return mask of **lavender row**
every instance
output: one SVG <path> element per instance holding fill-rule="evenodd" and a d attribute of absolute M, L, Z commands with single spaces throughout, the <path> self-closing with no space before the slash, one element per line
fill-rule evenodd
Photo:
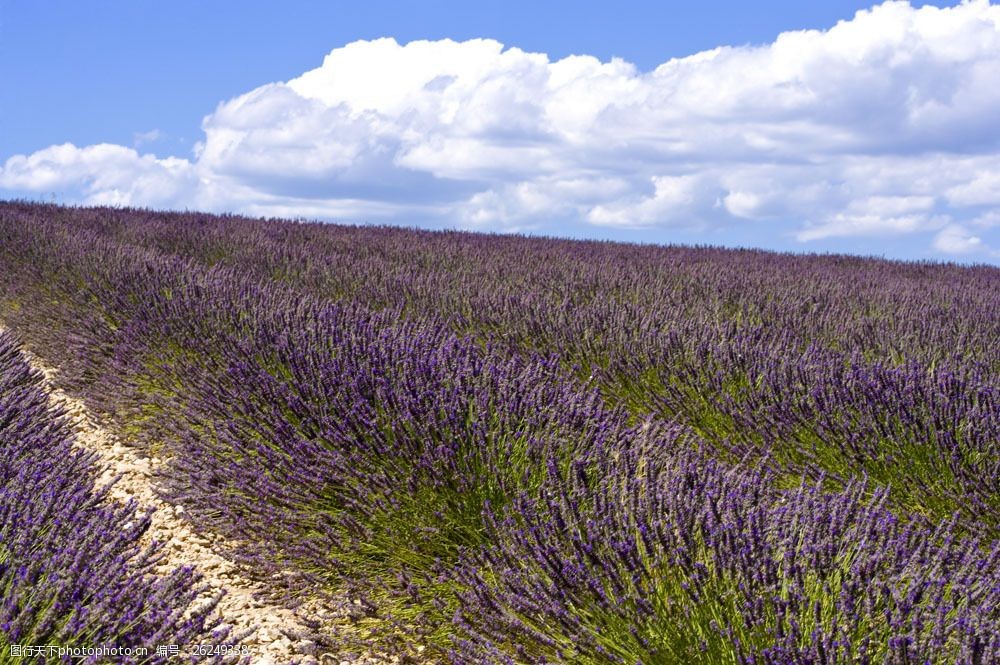
<path fill-rule="evenodd" d="M 204 590 L 195 571 L 182 567 L 163 577 L 151 573 L 160 558 L 159 547 L 140 548 L 139 539 L 149 526 L 149 518 L 137 515 L 135 504 L 116 506 L 106 500 L 107 489 L 95 489 L 96 468 L 93 456 L 74 447 L 65 417 L 50 407 L 38 373 L 29 368 L 9 334 L 0 333 L 0 592 L 0 659 L 4 662 L 105 662 L 101 652 L 114 654 L 115 663 L 166 663 L 168 658 L 156 653 L 156 645 L 183 645 L 226 638 L 225 631 L 215 630 L 218 621 L 209 618 L 216 603 L 193 604 Z M 82 658 L 44 652 L 29 656 L 24 647 L 44 647 L 50 645 L 99 655 Z M 197 658 L 197 662 L 222 662 L 218 659 Z"/>
<path fill-rule="evenodd" d="M 736 663 L 742 664 L 839 663 L 1000 663 L 1000 540 L 987 547 L 956 537 L 952 522 L 931 527 L 898 518 L 885 507 L 888 493 L 855 483 L 832 495 L 808 484 L 776 492 L 769 471 L 735 469 L 696 449 L 676 449 L 681 432 L 639 431 L 630 443 L 588 475 L 552 471 L 543 499 L 521 499 L 508 509 L 495 512 L 493 529 L 504 536 L 484 551 L 469 556 L 457 576 L 464 584 L 455 621 L 466 637 L 458 641 L 453 657 L 462 662 L 521 663 Z"/>
<path fill-rule="evenodd" d="M 965 366 L 963 371 L 928 368 L 913 361 L 897 366 L 865 360 L 859 353 L 845 354 L 813 345 L 798 351 L 781 342 L 769 342 L 762 333 L 735 333 L 723 343 L 706 344 L 692 353 L 682 355 L 669 367 L 643 367 L 633 360 L 623 364 L 622 373 L 646 373 L 645 385 L 630 385 L 614 395 L 620 403 L 638 404 L 641 411 L 672 414 L 737 459 L 768 455 L 783 469 L 842 486 L 855 476 L 864 474 L 880 484 L 893 486 L 894 502 L 911 513 L 944 517 L 958 512 L 967 529 L 996 535 L 1000 526 L 1000 383 L 975 366 Z"/>

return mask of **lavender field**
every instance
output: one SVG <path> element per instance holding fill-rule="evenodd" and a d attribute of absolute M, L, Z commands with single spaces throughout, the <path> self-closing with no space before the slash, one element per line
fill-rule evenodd
<path fill-rule="evenodd" d="M 206 613 L 181 619 L 199 591 L 193 570 L 152 577 L 129 520 L 95 495 L 87 456 L 69 451 L 71 434 L 18 352 L 18 343 L 60 370 L 59 383 L 144 454 L 168 460 L 156 487 L 198 532 L 224 538 L 227 556 L 291 606 L 306 599 L 333 607 L 345 592 L 361 600 L 350 612 L 314 617 L 319 642 L 330 654 L 385 652 L 439 663 L 827 663 L 1000 663 L 1000 268 L 684 247 L 666 247 L 332 225 L 116 208 L 76 208 L 0 202 L 0 321 L 17 336 L 0 338 L 0 647 L 23 640 L 129 645 L 166 635 L 183 643 L 203 639 L 216 627 Z"/>

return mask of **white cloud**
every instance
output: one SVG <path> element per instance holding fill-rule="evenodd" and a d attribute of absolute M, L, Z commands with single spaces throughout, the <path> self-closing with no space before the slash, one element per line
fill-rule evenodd
<path fill-rule="evenodd" d="M 459 208 L 459 220 L 469 228 L 495 227 L 499 225 L 510 231 L 522 231 L 541 228 L 531 221 L 549 217 L 563 218 L 571 216 L 578 219 L 585 216 L 590 205 L 596 202 L 611 199 L 626 193 L 630 190 L 630 182 L 620 178 L 580 178 L 555 178 L 521 182 L 506 186 L 499 191 L 490 190 L 473 195 L 469 201 Z"/>
<path fill-rule="evenodd" d="M 976 226 L 986 229 L 1000 227 L 1000 210 L 991 210 L 973 219 L 971 223 Z"/>
<path fill-rule="evenodd" d="M 760 194 L 748 191 L 732 190 L 723 198 L 723 204 L 728 212 L 735 217 L 740 217 L 750 219 L 755 217 L 763 202 L 763 198 Z"/>
<path fill-rule="evenodd" d="M 719 189 L 711 180 L 697 175 L 655 176 L 651 178 L 652 194 L 637 200 L 602 204 L 593 207 L 587 215 L 587 220 L 596 225 L 630 228 L 640 228 L 669 223 L 688 227 L 700 225 L 706 209 L 710 207 L 719 207 Z"/>
<path fill-rule="evenodd" d="M 994 170 L 976 172 L 972 179 L 949 188 L 946 193 L 950 201 L 956 205 L 993 205 L 1000 206 L 1000 170 Z"/>
<path fill-rule="evenodd" d="M 157 129 L 153 129 L 145 132 L 137 132 L 133 134 L 133 147 L 137 148 L 144 144 L 155 142 L 163 138 L 163 133 Z"/>
<path fill-rule="evenodd" d="M 801 242 L 836 237 L 877 237 L 906 235 L 917 231 L 937 229 L 947 223 L 948 219 L 943 217 L 935 217 L 917 214 L 890 216 L 871 214 L 859 214 L 837 213 L 821 223 L 808 225 L 795 235 Z"/>
<path fill-rule="evenodd" d="M 186 160 L 175 158 L 157 159 L 149 154 L 141 156 L 134 150 L 117 145 L 101 144 L 80 148 L 69 143 L 44 149 L 27 156 L 19 155 L 9 158 L 0 170 L 0 187 L 8 189 L 41 192 L 71 189 L 75 191 L 82 202 L 90 204 L 121 204 L 174 205 L 192 193 L 197 184 L 192 164 Z"/>
<path fill-rule="evenodd" d="M 765 235 L 772 224 L 795 222 L 799 241 L 939 232 L 933 243 L 938 252 L 957 245 L 957 225 L 1000 207 L 1000 85 L 1000 6 L 974 0 L 946 9 L 888 1 L 825 30 L 788 31 L 764 46 L 720 48 L 668 61 L 647 73 L 618 58 L 606 63 L 587 55 L 554 60 L 489 40 L 396 42 L 393 38 L 355 42 L 332 51 L 319 67 L 289 81 L 268 84 L 220 104 L 203 122 L 204 135 L 191 159 L 157 159 L 119 146 L 53 146 L 29 156 L 12 156 L 0 170 L 0 187 L 24 191 L 72 190 L 84 200 L 357 219 L 394 218 L 503 230 L 535 228 L 552 232 L 566 220 L 620 228 L 680 227 L 697 230 L 752 225 Z M 980 225 L 983 244 L 996 225 Z"/>
<path fill-rule="evenodd" d="M 985 244 L 981 237 L 974 235 L 967 229 L 961 225 L 951 224 L 942 229 L 936 236 L 933 244 L 934 248 L 944 253 L 954 255 L 975 255 L 998 256 L 1000 253 Z"/>

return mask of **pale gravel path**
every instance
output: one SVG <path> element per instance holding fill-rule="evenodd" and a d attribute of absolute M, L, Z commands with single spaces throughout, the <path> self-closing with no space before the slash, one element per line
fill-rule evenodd
<path fill-rule="evenodd" d="M 27 350 L 22 349 L 25 359 L 45 376 L 51 403 L 65 412 L 71 421 L 77 445 L 98 455 L 103 471 L 97 483 L 102 486 L 121 476 L 109 492 L 111 498 L 124 502 L 135 499 L 140 507 L 140 514 L 150 514 L 151 525 L 143 537 L 143 545 L 156 541 L 165 543 L 163 560 L 156 571 L 164 573 L 183 565 L 192 565 L 200 571 L 211 590 L 202 602 L 207 602 L 221 591 L 225 593 L 216 609 L 235 635 L 252 633 L 241 642 L 251 648 L 251 664 L 276 665 L 296 661 L 302 665 L 388 665 L 401 662 L 400 657 L 365 654 L 348 659 L 318 650 L 314 642 L 298 637 L 311 633 L 298 614 L 314 619 L 342 615 L 342 611 L 305 603 L 295 611 L 267 601 L 262 584 L 242 576 L 237 567 L 214 550 L 212 539 L 196 533 L 182 517 L 183 508 L 165 502 L 156 495 L 152 483 L 152 475 L 162 463 L 161 459 L 140 457 L 134 448 L 125 445 L 90 413 L 82 401 L 67 394 L 55 385 L 56 370 Z M 222 537 L 215 537 L 216 545 L 222 545 Z"/>

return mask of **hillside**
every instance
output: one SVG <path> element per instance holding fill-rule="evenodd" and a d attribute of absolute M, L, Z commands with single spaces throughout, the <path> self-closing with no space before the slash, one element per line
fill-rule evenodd
<path fill-rule="evenodd" d="M 318 224 L 106 208 L 73 208 L 0 202 L 0 321 L 56 373 L 57 389 L 77 399 L 140 459 L 157 459 L 156 499 L 277 605 L 302 609 L 313 635 L 305 657 L 381 653 L 433 662 L 618 663 L 1000 663 L 1000 274 L 996 268 L 684 247 L 665 247 Z M 0 419 L 1 454 L 11 454 L 18 421 Z M 3 599 L 11 616 L 34 611 L 7 588 Z M 3 623 L 0 640 L 22 639 Z M 0 544 L 19 528 L 12 520 Z"/>

